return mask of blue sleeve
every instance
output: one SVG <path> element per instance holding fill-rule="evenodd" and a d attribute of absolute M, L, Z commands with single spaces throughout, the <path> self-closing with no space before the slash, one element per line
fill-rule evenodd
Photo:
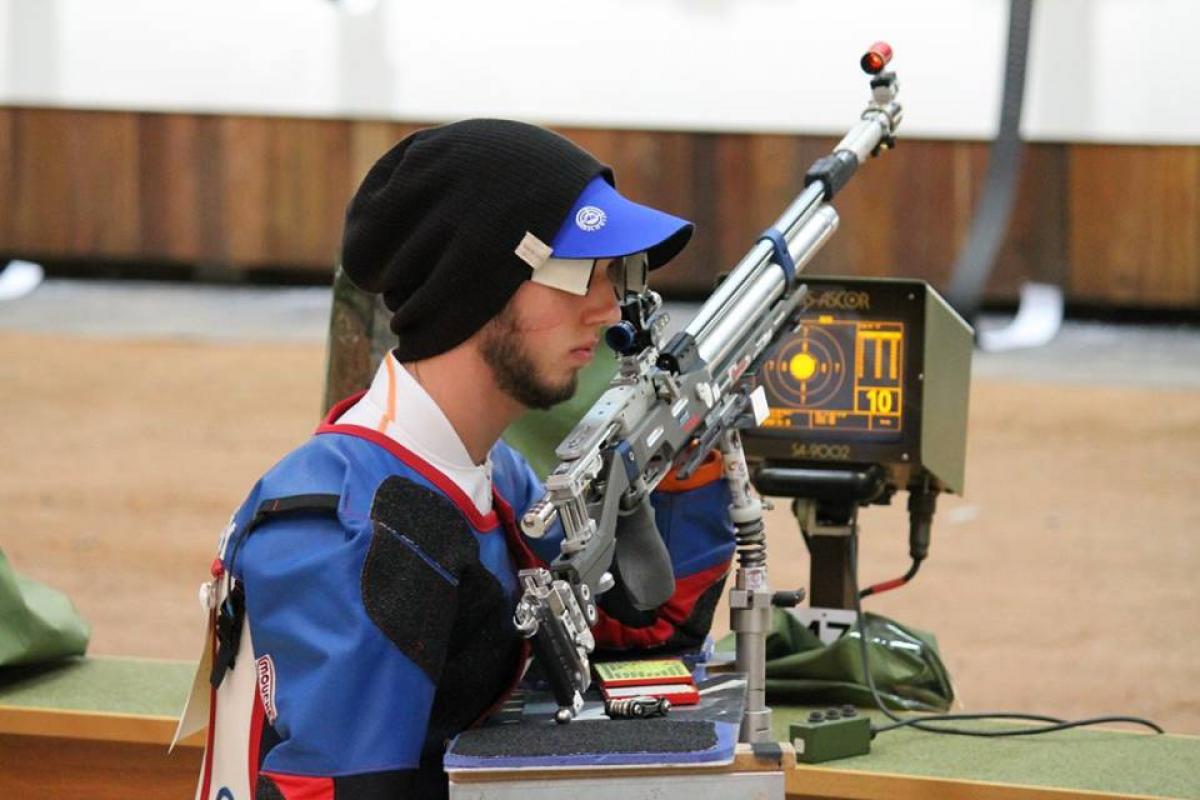
<path fill-rule="evenodd" d="M 494 448 L 492 454 L 494 465 L 494 484 L 497 491 L 513 508 L 515 519 L 518 523 L 528 508 L 545 496 L 545 487 L 524 457 L 501 439 Z M 540 539 L 530 538 L 517 531 L 535 555 L 547 565 L 558 557 L 563 534 L 560 522 L 556 521 L 548 533 Z"/>
<path fill-rule="evenodd" d="M 435 691 L 437 661 L 420 666 L 395 646 L 368 615 L 362 593 L 363 570 L 371 540 L 369 528 L 355 530 L 335 516 L 305 515 L 267 522 L 247 537 L 237 564 L 245 587 L 247 616 L 256 659 L 270 658 L 274 667 L 275 731 L 281 740 L 267 755 L 262 770 L 295 775 L 347 775 L 412 769 L 418 767 Z M 455 608 L 451 602 L 436 619 L 424 619 L 423 625 L 451 627 Z M 424 577 L 442 581 L 435 564 Z"/>
<path fill-rule="evenodd" d="M 718 564 L 728 564 L 735 548 L 734 529 L 729 513 L 730 493 L 726 480 L 716 479 L 705 483 L 687 488 L 669 490 L 661 488 L 651 495 L 657 526 L 667 545 L 676 577 L 686 577 L 713 567 Z"/>

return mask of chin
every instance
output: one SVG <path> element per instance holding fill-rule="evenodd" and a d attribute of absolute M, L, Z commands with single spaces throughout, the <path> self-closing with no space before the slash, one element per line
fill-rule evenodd
<path fill-rule="evenodd" d="M 567 378 L 555 384 L 544 383 L 541 388 L 541 393 L 546 402 L 543 408 L 549 408 L 572 399 L 577 390 L 578 382 L 578 372 L 573 370 Z"/>

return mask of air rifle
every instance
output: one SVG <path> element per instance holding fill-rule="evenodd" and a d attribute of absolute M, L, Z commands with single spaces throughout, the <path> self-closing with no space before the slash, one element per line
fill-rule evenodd
<path fill-rule="evenodd" d="M 582 706 L 582 694 L 590 685 L 589 653 L 595 648 L 591 628 L 597 621 L 596 597 L 613 587 L 613 562 L 631 603 L 640 610 L 656 609 L 675 589 L 669 555 L 655 525 L 649 495 L 673 467 L 685 479 L 714 447 L 720 449 L 732 499 L 730 511 L 736 529 L 738 568 L 730 595 L 739 671 L 747 674 L 748 692 L 740 739 L 750 742 L 770 738 L 770 710 L 765 706 L 764 645 L 773 599 L 766 580 L 766 556 L 761 504 L 752 490 L 738 429 L 761 421 L 767 410 L 764 396 L 752 379 L 760 359 L 787 326 L 806 290 L 796 276 L 835 232 L 839 217 L 829 202 L 865 160 L 891 147 L 902 116 L 895 73 L 882 71 L 892 56 L 890 46 L 878 42 L 862 57 L 861 66 L 871 77 L 872 98 L 861 118 L 830 154 L 818 159 L 806 173 L 805 188 L 724 279 L 683 332 L 662 344 L 667 318 L 659 295 L 645 286 L 644 263 L 629 263 L 621 305 L 622 321 L 606 331 L 606 341 L 619 355 L 619 368 L 610 385 L 555 451 L 560 462 L 546 479 L 546 494 L 521 517 L 523 533 L 538 539 L 562 523 L 561 553 L 548 568 L 526 569 L 518 575 L 523 592 L 514 616 L 515 627 L 532 642 L 559 706 L 556 720 L 568 723 Z"/>

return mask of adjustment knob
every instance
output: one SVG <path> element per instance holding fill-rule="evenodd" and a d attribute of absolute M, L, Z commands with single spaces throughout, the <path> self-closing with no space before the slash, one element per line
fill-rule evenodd
<path fill-rule="evenodd" d="M 622 320 L 606 329 L 604 337 L 606 344 L 615 352 L 624 355 L 633 347 L 637 335 L 637 331 L 633 324 L 626 320 Z"/>

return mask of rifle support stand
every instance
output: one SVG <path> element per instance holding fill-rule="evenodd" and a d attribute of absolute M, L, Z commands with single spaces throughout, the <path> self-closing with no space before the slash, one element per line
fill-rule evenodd
<path fill-rule="evenodd" d="M 794 498 L 793 508 L 811 556 L 809 591 L 810 605 L 817 608 L 850 609 L 854 607 L 854 579 L 849 537 L 857 533 L 857 516 L 860 506 L 874 502 L 885 495 L 886 483 L 883 469 L 876 465 L 858 469 L 778 466 L 769 464 L 755 471 L 754 485 L 762 494 Z"/>
<path fill-rule="evenodd" d="M 857 521 L 853 518 L 847 525 L 828 529 L 818 534 L 809 531 L 807 540 L 810 560 L 809 597 L 811 606 L 822 608 L 853 609 L 853 596 L 852 567 L 849 537 L 855 532 Z M 805 523 L 799 512 L 797 516 L 803 531 Z"/>
<path fill-rule="evenodd" d="M 735 575 L 735 586 L 730 592 L 731 627 L 735 635 L 736 660 L 737 670 L 747 675 L 747 689 L 744 713 L 739 731 L 739 741 L 751 743 L 771 741 L 771 710 L 766 704 L 765 681 L 765 639 L 770 629 L 772 592 L 767 588 L 765 567 L 747 569 L 739 566 Z"/>
<path fill-rule="evenodd" d="M 767 578 L 765 529 L 762 517 L 762 503 L 752 490 L 740 436 L 736 429 L 730 429 L 721 436 L 720 443 L 725 477 L 731 493 L 730 514 L 735 527 L 738 566 L 735 575 L 735 586 L 730 592 L 731 627 L 735 635 L 736 670 L 746 675 L 746 696 L 743 716 L 739 732 L 739 741 L 750 743 L 771 741 L 771 710 L 766 704 L 765 677 L 765 639 L 770 628 L 772 597 Z"/>

